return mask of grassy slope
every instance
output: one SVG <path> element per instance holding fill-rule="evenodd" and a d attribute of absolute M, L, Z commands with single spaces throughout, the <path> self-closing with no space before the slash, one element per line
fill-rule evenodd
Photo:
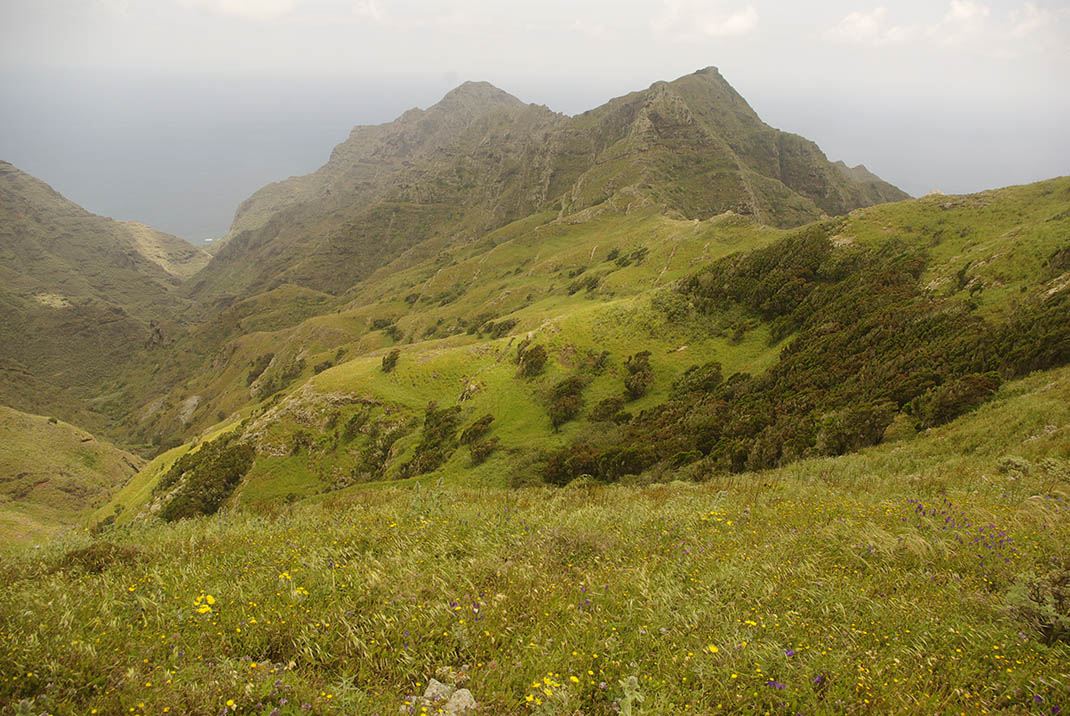
<path fill-rule="evenodd" d="M 188 392 L 219 397 L 202 407 L 200 422 L 207 429 L 217 414 L 255 418 L 273 407 L 247 408 L 250 390 L 243 378 L 256 356 L 275 352 L 274 367 L 303 356 L 311 396 L 356 396 L 385 402 L 409 418 L 413 427 L 396 444 L 385 477 L 393 479 L 420 439 L 419 423 L 428 400 L 451 406 L 470 383 L 481 388 L 464 406 L 463 426 L 488 412 L 496 417 L 491 435 L 499 438 L 504 446 L 483 465 L 472 469 L 463 448 L 432 478 L 493 485 L 529 472 L 537 452 L 562 445 L 587 428 L 577 420 L 552 433 L 547 416 L 545 394 L 554 381 L 573 373 L 587 351 L 612 353 L 608 370 L 591 381 L 584 394 L 585 410 L 620 390 L 623 359 L 638 350 L 651 349 L 656 378 L 652 392 L 629 409 L 635 412 L 663 402 L 672 378 L 691 365 L 713 359 L 723 362 L 726 375 L 741 369 L 757 374 L 774 363 L 780 347 L 767 347 L 765 326 L 748 331 L 740 344 L 727 340 L 706 326 L 671 321 L 650 306 L 660 288 L 731 251 L 762 246 L 786 234 L 728 215 L 705 222 L 674 221 L 646 211 L 623 212 L 611 205 L 564 221 L 540 214 L 497 230 L 480 242 L 441 253 L 429 260 L 406 256 L 377 274 L 334 313 L 311 318 L 293 329 L 247 334 L 234 344 L 225 362 Z M 1065 270 L 1047 265 L 1048 258 L 1065 245 L 1066 207 L 1070 201 L 1070 180 L 1060 179 L 969 196 L 938 196 L 860 210 L 832 222 L 833 242 L 873 246 L 892 239 L 924 245 L 930 256 L 922 282 L 937 298 L 976 303 L 976 310 L 1000 319 L 1012 312 L 1019 299 L 1050 293 L 1066 283 Z M 271 428 L 275 457 L 261 456 L 238 500 L 252 503 L 346 487 L 352 460 L 344 456 L 358 444 L 286 454 L 285 443 L 302 430 L 325 435 L 323 420 L 306 420 L 283 408 Z M 514 378 L 512 359 L 518 339 L 528 336 L 550 348 L 551 360 L 543 377 L 525 381 Z M 511 337 L 489 341 L 463 332 L 466 325 L 489 317 L 516 319 Z M 402 349 L 398 370 L 388 377 L 379 371 L 380 359 L 392 346 Z M 648 250 L 645 260 L 622 267 L 607 258 L 613 250 L 625 258 L 638 249 Z M 589 276 L 601 277 L 597 289 L 568 294 L 568 284 Z M 351 359 L 311 379 L 311 365 L 336 361 L 340 351 Z M 375 319 L 395 320 L 400 341 L 370 326 Z M 157 473 L 146 473 L 138 482 L 153 481 Z"/>
<path fill-rule="evenodd" d="M 0 699 L 40 698 L 33 708 L 58 714 L 99 712 L 218 712 L 232 699 L 239 714 L 296 714 L 307 703 L 315 713 L 394 713 L 442 667 L 468 668 L 462 680 L 486 712 L 506 714 L 608 714 L 625 694 L 620 682 L 636 676 L 639 714 L 747 712 L 824 713 L 1050 713 L 1070 689 L 1070 645 L 1044 645 L 1013 609 L 1015 586 L 1066 553 L 1070 491 L 1070 369 L 1064 368 L 1003 385 L 995 399 L 971 414 L 909 441 L 891 442 L 848 457 L 806 461 L 778 471 L 717 478 L 705 484 L 506 490 L 464 488 L 360 490 L 266 515 L 244 512 L 176 524 L 130 527 L 107 538 L 136 548 L 100 574 L 48 571 L 87 539 L 78 535 L 47 546 L 35 559 L 11 557 L 1 564 L 7 588 L 0 597 L 0 672 L 18 676 L 0 683 Z M 1014 454 L 1034 465 L 1024 477 L 999 472 L 999 459 Z M 212 611 L 197 614 L 198 597 L 213 595 Z"/>
<path fill-rule="evenodd" d="M 141 459 L 92 436 L 81 429 L 60 421 L 52 422 L 46 417 L 24 413 L 0 406 L 0 508 L 0 543 L 7 545 L 29 543 L 52 537 L 75 524 L 88 509 L 97 508 L 109 499 L 113 491 L 132 476 L 143 463 Z"/>
<path fill-rule="evenodd" d="M 272 405 L 249 409 L 248 365 L 258 356 L 274 352 L 275 359 L 265 376 L 298 358 L 305 359 L 304 377 L 315 394 L 330 396 L 344 394 L 384 401 L 418 421 L 429 400 L 451 406 L 470 382 L 482 387 L 464 406 L 466 423 L 488 412 L 496 416 L 495 431 L 505 448 L 478 469 L 469 470 L 467 450 L 459 450 L 444 468 L 448 480 L 470 480 L 478 484 L 503 484 L 501 467 L 516 461 L 517 453 L 562 445 L 580 426 L 570 422 L 552 434 L 542 395 L 555 381 L 568 375 L 587 352 L 611 351 L 610 367 L 584 391 L 587 409 L 603 398 L 621 393 L 622 360 L 638 350 L 652 350 L 656 379 L 653 391 L 628 409 L 644 409 L 665 399 L 671 378 L 691 365 L 717 358 L 728 370 L 761 369 L 775 361 L 777 351 L 767 346 L 761 328 L 737 343 L 694 327 L 674 325 L 650 307 L 651 291 L 669 285 L 699 264 L 741 249 L 761 246 L 784 234 L 729 215 L 704 222 L 674 221 L 645 211 L 624 215 L 612 212 L 566 223 L 552 222 L 547 214 L 505 227 L 475 246 L 462 247 L 431 262 L 402 262 L 374 276 L 371 284 L 336 313 L 311 318 L 291 330 L 248 333 L 233 343 L 226 361 L 197 383 L 183 387 L 184 393 L 215 397 L 198 408 L 193 423 L 210 426 L 219 412 L 234 418 L 261 415 Z M 305 452 L 291 457 L 261 457 L 242 490 L 243 500 L 257 501 L 318 492 L 338 486 L 329 476 L 340 462 L 332 456 L 318 473 Z M 518 338 L 529 336 L 552 351 L 545 375 L 529 380 L 516 380 L 513 356 Z M 465 333 L 464 323 L 478 316 L 517 319 L 510 337 L 484 341 Z M 145 486 L 160 476 L 156 460 L 117 498 L 129 509 L 120 519 L 131 519 L 150 495 Z M 283 415 L 272 428 L 276 443 L 314 425 Z M 387 477 L 393 477 L 420 437 L 417 430 L 399 442 Z M 395 344 L 382 330 L 369 330 L 373 318 L 394 318 L 403 338 Z M 396 345 L 403 353 L 395 373 L 385 376 L 379 368 L 383 354 Z M 335 358 L 340 349 L 355 358 L 311 378 L 312 365 Z M 568 285 L 591 274 L 603 277 L 597 289 L 568 294 Z M 645 248 L 646 257 L 622 267 L 606 258 L 614 249 L 624 258 Z M 169 410 L 178 411 L 183 398 L 171 397 Z M 412 306 L 403 299 L 414 293 L 420 297 Z M 567 275 L 583 266 L 587 271 L 572 278 Z"/>
<path fill-rule="evenodd" d="M 1070 225 L 1070 177 L 966 195 L 930 195 L 918 200 L 857 210 L 847 219 L 841 232 L 841 239 L 873 246 L 893 235 L 928 249 L 931 259 L 922 281 L 937 296 L 957 295 L 975 301 L 983 315 L 1005 318 L 1013 312 L 1022 294 L 1031 291 L 1042 293 L 1065 288 L 1068 276 L 1066 267 L 1058 269 L 1047 265 L 1047 261 L 1057 250 L 1067 248 L 1067 230 Z"/>

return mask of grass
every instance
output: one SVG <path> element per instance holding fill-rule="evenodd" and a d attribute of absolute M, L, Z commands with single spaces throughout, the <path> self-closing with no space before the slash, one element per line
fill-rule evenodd
<path fill-rule="evenodd" d="M 113 530 L 102 538 L 137 551 L 96 548 L 114 556 L 98 574 L 64 555 L 92 543 L 76 533 L 33 554 L 9 554 L 0 565 L 7 588 L 0 600 L 0 701 L 31 699 L 34 713 L 242 713 L 394 714 L 434 677 L 453 676 L 473 692 L 483 714 L 610 714 L 622 707 L 627 679 L 635 677 L 640 700 L 628 699 L 635 713 L 1050 713 L 1070 695 L 1070 644 L 1047 644 L 1016 613 L 1015 587 L 1068 553 L 1070 483 L 1039 468 L 1043 459 L 1070 460 L 1070 368 L 1004 385 L 995 400 L 947 426 L 841 458 L 804 461 L 778 471 L 667 485 L 505 490 L 440 486 L 361 488 L 263 512 L 239 511 L 170 525 L 144 524 Z M 1000 473 L 999 460 L 1012 453 L 1036 468 L 1019 477 Z"/>
<path fill-rule="evenodd" d="M 40 543 L 70 528 L 90 511 L 106 504 L 115 490 L 134 475 L 143 463 L 141 459 L 91 435 L 79 428 L 53 418 L 25 413 L 0 406 L 0 502 L 0 543 Z"/>

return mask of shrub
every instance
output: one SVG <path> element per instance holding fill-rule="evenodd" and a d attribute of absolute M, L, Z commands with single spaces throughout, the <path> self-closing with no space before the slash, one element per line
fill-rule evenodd
<path fill-rule="evenodd" d="M 249 444 L 239 444 L 232 433 L 213 441 L 202 444 L 199 450 L 183 455 L 160 480 L 153 493 L 160 493 L 177 484 L 177 489 L 160 511 L 160 517 L 167 521 L 215 513 L 251 467 L 255 456 L 254 448 Z"/>
<path fill-rule="evenodd" d="M 969 374 L 953 380 L 931 389 L 914 401 L 911 406 L 912 413 L 919 419 L 920 426 L 926 428 L 941 425 L 980 405 L 999 387 L 1001 381 L 998 373 L 990 372 L 983 374 Z"/>
<path fill-rule="evenodd" d="M 678 399 L 690 393 L 697 392 L 708 393 L 713 391 L 723 381 L 721 364 L 715 360 L 701 365 L 694 365 L 690 367 L 674 381 L 670 390 L 670 396 L 674 399 Z"/>
<path fill-rule="evenodd" d="M 518 319 L 504 319 L 499 321 L 487 321 L 479 325 L 478 332 L 481 334 L 487 333 L 491 338 L 499 338 L 508 334 L 518 323 Z"/>
<path fill-rule="evenodd" d="M 388 317 L 380 317 L 372 320 L 371 325 L 371 329 L 372 331 L 385 329 L 394 324 L 396 319 Z"/>
<path fill-rule="evenodd" d="M 579 413 L 582 407 L 582 400 L 580 396 L 571 394 L 562 396 L 554 400 L 549 409 L 549 414 L 552 426 L 555 431 L 563 424 L 575 418 Z"/>
<path fill-rule="evenodd" d="M 834 456 L 879 443 L 883 436 L 885 430 L 891 423 L 897 412 L 895 405 L 890 403 L 843 409 L 827 416 L 820 424 L 817 435 L 815 449 L 821 455 Z"/>
<path fill-rule="evenodd" d="M 535 345 L 525 349 L 520 353 L 517 374 L 518 377 L 532 377 L 537 375 L 542 372 L 548 357 L 545 349 L 540 345 Z"/>
<path fill-rule="evenodd" d="M 334 366 L 332 360 L 324 360 L 313 367 L 314 374 L 318 374 Z"/>
<path fill-rule="evenodd" d="M 463 430 L 458 441 L 462 444 L 472 444 L 483 438 L 490 429 L 490 426 L 494 419 L 492 414 L 485 415 Z"/>
<path fill-rule="evenodd" d="M 388 354 L 383 357 L 381 365 L 382 371 L 385 373 L 390 373 L 395 367 L 399 359 L 400 354 L 400 350 L 395 348 L 391 350 Z"/>
<path fill-rule="evenodd" d="M 250 362 L 250 369 L 246 377 L 246 385 L 249 386 L 265 371 L 275 357 L 275 353 L 268 353 L 260 356 Z"/>
<path fill-rule="evenodd" d="M 650 351 L 642 351 L 629 357 L 625 363 L 627 373 L 624 379 L 625 392 L 629 399 L 633 400 L 641 397 L 646 394 L 653 383 L 654 378 L 653 371 L 649 363 Z"/>
<path fill-rule="evenodd" d="M 470 449 L 471 463 L 473 466 L 481 464 L 496 450 L 499 444 L 499 438 L 494 437 L 477 441 L 470 445 Z"/>
<path fill-rule="evenodd" d="M 568 295 L 573 295 L 579 291 L 585 289 L 588 293 L 598 288 L 602 281 L 602 277 L 592 274 L 588 274 L 570 283 L 567 289 Z"/>
<path fill-rule="evenodd" d="M 590 413 L 590 420 L 595 421 L 606 421 L 613 420 L 615 416 L 622 411 L 625 403 L 623 399 L 619 397 L 612 397 L 603 400 L 596 404 Z"/>
<path fill-rule="evenodd" d="M 552 426 L 555 431 L 563 424 L 576 417 L 582 408 L 582 392 L 586 384 L 580 376 L 570 376 L 554 385 L 550 394 L 550 402 L 548 410 Z"/>
<path fill-rule="evenodd" d="M 283 367 L 279 369 L 271 376 L 265 379 L 259 387 L 256 393 L 256 399 L 264 399 L 279 392 L 285 388 L 298 378 L 305 368 L 305 359 L 297 359 L 289 362 Z"/>
<path fill-rule="evenodd" d="M 1041 641 L 1048 646 L 1054 646 L 1058 641 L 1070 642 L 1070 565 L 1065 562 L 1052 565 L 1039 573 L 1024 574 L 1009 590 L 1006 601 L 1011 612 Z"/>
<path fill-rule="evenodd" d="M 400 474 L 403 478 L 427 473 L 433 471 L 443 464 L 451 457 L 457 446 L 456 428 L 460 417 L 461 406 L 455 406 L 439 409 L 435 401 L 431 401 L 426 408 L 421 442 L 417 446 L 412 458 L 401 466 Z"/>

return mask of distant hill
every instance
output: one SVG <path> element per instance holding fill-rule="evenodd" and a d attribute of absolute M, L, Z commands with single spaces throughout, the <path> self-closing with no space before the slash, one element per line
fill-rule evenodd
<path fill-rule="evenodd" d="M 0 162 L 0 402 L 22 409 L 52 412 L 88 425 L 101 423 L 96 409 L 87 401 L 104 383 L 119 376 L 135 350 L 155 339 L 158 325 L 178 316 L 185 302 L 177 298 L 174 288 L 209 262 L 209 255 L 179 238 L 134 222 L 121 222 L 92 214 L 61 196 L 48 185 L 5 162 Z"/>
<path fill-rule="evenodd" d="M 46 538 L 74 525 L 82 514 L 101 505 L 143 465 L 142 460 L 70 424 L 52 418 L 24 413 L 0 405 L 0 500 L 0 543 L 25 543 Z"/>
<path fill-rule="evenodd" d="M 543 209 L 561 215 L 651 205 L 680 218 L 701 220 L 728 211 L 752 216 L 764 223 L 782 228 L 876 203 L 905 199 L 908 195 L 862 169 L 850 170 L 830 163 L 814 143 L 766 125 L 713 67 L 671 82 L 660 82 L 572 118 L 521 101 L 486 83 L 464 83 L 428 110 L 411 110 L 387 125 L 356 127 L 319 171 L 266 186 L 242 203 L 228 234 L 210 247 L 215 259 L 190 285 L 192 295 L 203 297 L 264 291 L 288 282 L 338 295 L 407 251 L 425 259 L 447 245 L 475 240 L 489 231 Z"/>

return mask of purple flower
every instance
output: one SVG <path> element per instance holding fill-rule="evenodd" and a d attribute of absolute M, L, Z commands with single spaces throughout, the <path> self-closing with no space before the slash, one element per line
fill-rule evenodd
<path fill-rule="evenodd" d="M 796 653 L 794 649 L 786 649 L 785 652 L 786 656 L 790 658 L 794 656 L 795 654 Z"/>
<path fill-rule="evenodd" d="M 775 689 L 780 690 L 785 689 L 786 685 L 773 679 L 769 679 L 768 685 Z"/>

